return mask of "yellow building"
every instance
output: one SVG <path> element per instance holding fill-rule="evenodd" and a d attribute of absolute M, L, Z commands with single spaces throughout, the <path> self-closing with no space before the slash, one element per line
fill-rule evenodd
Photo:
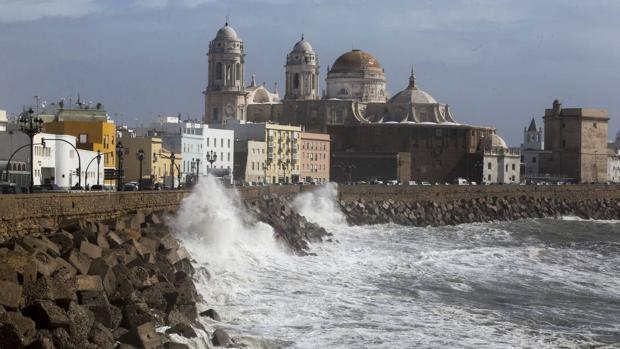
<path fill-rule="evenodd" d="M 267 123 L 265 126 L 265 137 L 267 149 L 267 156 L 265 172 L 265 176 L 267 183 L 298 183 L 300 175 L 299 155 L 301 127 L 299 126 L 282 125 Z"/>
<path fill-rule="evenodd" d="M 153 184 L 158 184 L 170 186 L 171 182 L 171 175 L 174 171 L 174 186 L 178 188 L 179 182 L 179 172 L 182 161 L 181 154 L 175 154 L 175 167 L 173 172 L 172 167 L 171 153 L 162 146 L 162 138 L 153 136 L 133 137 L 127 135 L 119 140 L 122 145 L 124 150 L 123 164 L 125 175 L 125 182 L 133 181 L 138 182 L 140 170 L 140 162 L 137 156 L 140 149 L 144 152 L 144 157 L 142 161 L 142 178 L 151 180 Z"/>
<path fill-rule="evenodd" d="M 116 141 L 116 127 L 113 121 L 109 120 L 107 112 L 101 108 L 97 109 L 93 109 L 80 106 L 78 108 L 72 109 L 61 108 L 57 111 L 53 121 L 44 124 L 44 132 L 61 135 L 71 135 L 76 137 L 76 147 L 80 149 L 95 151 L 100 151 L 103 156 L 103 162 L 102 164 L 104 168 L 116 168 L 116 156 L 115 151 Z M 114 184 L 113 179 L 103 182 L 109 185 Z M 92 159 L 86 159 L 86 164 Z"/>

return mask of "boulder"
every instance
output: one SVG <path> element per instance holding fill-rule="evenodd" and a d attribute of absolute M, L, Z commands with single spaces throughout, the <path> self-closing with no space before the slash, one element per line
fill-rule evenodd
<path fill-rule="evenodd" d="M 41 250 L 37 249 L 32 254 L 36 263 L 37 271 L 40 274 L 47 276 L 51 276 L 55 272 L 58 267 L 58 263 L 55 259 L 61 257 L 53 257 L 47 253 Z"/>
<path fill-rule="evenodd" d="M 168 342 L 164 344 L 164 349 L 190 349 L 190 347 L 186 344 L 174 342 Z"/>
<path fill-rule="evenodd" d="M 36 280 L 37 272 L 36 263 L 32 257 L 26 254 L 15 251 L 7 251 L 6 253 L 0 256 L 0 265 L 15 274 L 15 279 L 17 279 L 19 283 L 25 286 L 35 281 Z"/>
<path fill-rule="evenodd" d="M 0 349 L 9 349 L 18 348 L 23 345 L 27 345 L 35 339 L 36 335 L 35 322 L 31 319 L 23 315 L 19 312 L 7 312 L 1 317 L 0 324 Z"/>
<path fill-rule="evenodd" d="M 113 293 L 116 287 L 116 277 L 111 268 L 104 259 L 99 258 L 92 261 L 88 274 L 91 275 L 97 275 L 100 277 L 103 287 L 105 291 L 108 295 Z"/>
<path fill-rule="evenodd" d="M 33 283 L 24 288 L 24 294 L 26 302 L 29 305 L 39 300 L 60 301 L 64 301 L 66 302 L 77 299 L 75 292 L 76 290 L 75 278 L 65 278 L 60 275 L 55 275 L 52 277 L 42 276 Z"/>
<path fill-rule="evenodd" d="M 208 317 L 216 321 L 221 321 L 221 318 L 217 312 L 213 309 L 209 309 L 205 311 L 204 311 L 199 314 L 202 317 Z"/>
<path fill-rule="evenodd" d="M 180 323 L 173 326 L 166 330 L 166 334 L 177 334 L 186 338 L 193 338 L 197 337 L 197 335 L 195 331 L 189 324 L 184 323 Z"/>
<path fill-rule="evenodd" d="M 216 346 L 227 346 L 232 343 L 232 342 L 228 334 L 222 329 L 217 328 L 214 332 L 211 339 L 213 345 Z"/>

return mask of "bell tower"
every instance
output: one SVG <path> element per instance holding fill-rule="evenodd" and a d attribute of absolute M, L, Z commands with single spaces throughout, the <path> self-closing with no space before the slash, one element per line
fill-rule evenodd
<path fill-rule="evenodd" d="M 309 42 L 307 42 L 302 34 L 301 40 L 296 43 L 293 49 L 287 56 L 287 62 L 285 66 L 286 75 L 285 79 L 286 83 L 285 94 L 284 100 L 316 100 L 320 99 L 319 90 L 319 59 Z"/>
<path fill-rule="evenodd" d="M 208 62 L 208 79 L 207 86 L 204 92 L 205 98 L 205 108 L 204 119 L 205 123 L 225 123 L 228 119 L 245 120 L 246 116 L 246 106 L 244 86 L 244 66 L 245 60 L 244 43 L 233 28 L 226 22 L 225 26 L 219 29 L 214 39 L 209 43 Z"/>

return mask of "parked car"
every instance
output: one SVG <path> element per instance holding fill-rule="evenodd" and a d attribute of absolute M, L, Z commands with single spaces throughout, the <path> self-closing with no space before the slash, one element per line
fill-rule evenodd
<path fill-rule="evenodd" d="M 124 183 L 122 187 L 122 191 L 138 191 L 138 184 L 135 182 L 126 182 L 128 183 Z"/>
<path fill-rule="evenodd" d="M 431 186 L 431 183 L 426 181 L 422 181 L 421 184 L 423 186 Z"/>
<path fill-rule="evenodd" d="M 64 192 L 68 191 L 64 189 L 55 184 L 45 184 L 41 185 L 36 185 L 32 187 L 32 192 L 34 193 L 55 192 Z"/>
<path fill-rule="evenodd" d="M 457 178 L 456 180 L 456 184 L 459 185 L 469 185 L 468 181 L 466 179 L 462 178 Z"/>
<path fill-rule="evenodd" d="M 408 185 L 417 185 L 419 184 L 415 181 L 408 181 Z"/>
<path fill-rule="evenodd" d="M 387 182 L 386 180 L 386 185 L 391 186 L 393 186 L 398 185 L 398 181 L 396 180 L 388 180 Z"/>
<path fill-rule="evenodd" d="M 380 180 L 371 180 L 370 183 L 372 185 L 380 185 L 384 184 L 384 182 Z"/>
<path fill-rule="evenodd" d="M 0 194 L 17 194 L 22 193 L 22 189 L 14 183 L 6 182 L 0 182 Z"/>
<path fill-rule="evenodd" d="M 90 188 L 91 191 L 103 191 L 104 189 L 103 185 L 92 185 Z"/>

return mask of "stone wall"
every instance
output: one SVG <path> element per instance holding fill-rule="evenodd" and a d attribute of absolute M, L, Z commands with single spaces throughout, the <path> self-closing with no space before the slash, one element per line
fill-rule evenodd
<path fill-rule="evenodd" d="M 63 221 L 80 219 L 101 220 L 115 218 L 138 211 L 148 212 L 165 210 L 174 211 L 189 191 L 153 191 L 151 192 L 118 192 L 41 194 L 25 195 L 2 195 L 0 202 L 0 242 L 10 237 L 46 228 L 54 229 Z M 470 200 L 501 198 L 513 202 L 526 199 L 533 205 L 545 205 L 545 200 L 559 200 L 572 205 L 600 199 L 615 203 L 620 200 L 620 186 L 590 185 L 550 186 L 518 186 L 514 185 L 478 186 L 365 186 L 339 186 L 339 200 L 346 209 L 348 203 L 373 202 L 382 204 L 386 202 L 417 203 L 423 204 L 432 203 L 440 205 Z M 314 190 L 315 186 L 291 186 L 242 187 L 237 189 L 242 200 L 249 202 L 261 201 L 265 197 L 273 196 L 292 197 L 301 191 Z M 389 219 L 389 213 L 384 212 L 382 220 Z"/>

